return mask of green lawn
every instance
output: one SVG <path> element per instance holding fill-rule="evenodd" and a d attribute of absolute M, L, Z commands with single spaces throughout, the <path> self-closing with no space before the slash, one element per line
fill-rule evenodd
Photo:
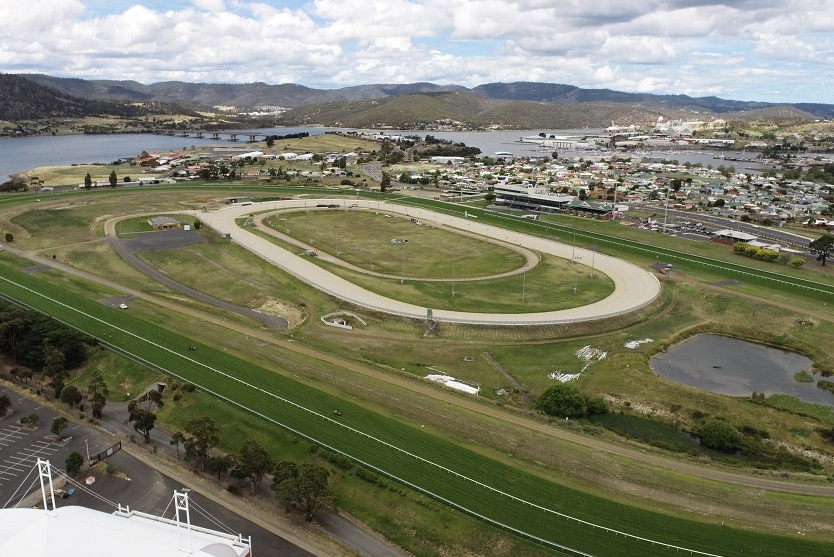
<path fill-rule="evenodd" d="M 113 344 L 161 372 L 195 383 L 199 388 L 245 408 L 275 424 L 317 444 L 344 453 L 366 467 L 459 509 L 466 514 L 475 513 L 502 528 L 547 544 L 562 545 L 605 556 L 666 555 L 669 549 L 604 529 L 594 528 L 591 524 L 666 543 L 721 555 L 764 554 L 774 556 L 829 555 L 829 545 L 807 539 L 751 532 L 665 516 L 629 507 L 557 485 L 543 478 L 496 461 L 408 425 L 385 418 L 373 412 L 234 357 L 210 346 L 198 345 L 198 351 L 188 351 L 190 339 L 132 317 L 129 313 L 105 307 L 4 266 L 0 289 L 3 294 L 44 311 L 92 335 L 107 338 Z M 338 419 L 331 413 L 336 407 L 343 413 Z"/>

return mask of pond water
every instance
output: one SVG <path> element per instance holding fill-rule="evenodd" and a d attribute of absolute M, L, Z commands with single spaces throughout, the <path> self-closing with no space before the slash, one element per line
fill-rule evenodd
<path fill-rule="evenodd" d="M 800 354 L 720 335 L 707 334 L 695 336 L 680 343 L 651 359 L 650 367 L 660 376 L 673 381 L 715 393 L 733 396 L 748 396 L 754 392 L 762 393 L 766 395 L 779 394 L 791 395 L 803 401 L 834 406 L 834 394 L 816 387 L 816 382 L 802 383 L 795 380 L 793 375 L 798 371 L 809 369 L 812 363 L 810 359 Z"/>

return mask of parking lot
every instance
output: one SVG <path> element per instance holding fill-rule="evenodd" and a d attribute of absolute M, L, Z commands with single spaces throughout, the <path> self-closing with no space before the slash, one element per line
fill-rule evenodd
<path fill-rule="evenodd" d="M 265 557 L 308 557 L 310 553 L 247 519 L 227 509 L 174 479 L 148 466 L 125 451 L 118 451 L 107 460 L 118 473 L 109 475 L 94 471 L 83 475 L 69 497 L 57 501 L 57 506 L 78 505 L 108 512 L 116 511 L 115 504 L 126 505 L 133 509 L 159 516 L 164 514 L 173 519 L 171 503 L 174 490 L 192 491 L 192 524 L 252 536 L 253 552 Z M 119 441 L 118 437 L 90 424 L 71 422 L 63 432 L 64 439 L 59 440 L 51 432 L 52 421 L 57 415 L 54 411 L 9 389 L 0 387 L 0 395 L 8 395 L 12 402 L 12 413 L 0 419 L 0 508 L 40 505 L 42 500 L 37 464 L 38 458 L 49 460 L 52 466 L 64 470 L 67 455 L 74 450 L 85 455 L 96 455 Z M 37 425 L 31 428 L 20 424 L 20 419 L 34 414 L 38 416 Z M 56 489 L 64 485 L 64 480 L 53 474 Z M 88 487 L 83 480 L 92 475 L 96 480 Z"/>
<path fill-rule="evenodd" d="M 73 432 L 78 426 L 72 423 L 64 432 L 66 439 L 58 441 L 50 432 L 52 421 L 56 414 L 50 410 L 10 390 L 0 388 L 0 395 L 5 394 L 11 399 L 13 412 L 0 421 L 0 506 L 13 506 L 14 502 L 36 487 L 37 481 L 36 465 L 38 458 L 47 459 L 62 468 L 67 455 L 81 445 L 81 453 L 85 445 L 85 439 L 92 449 L 109 436 L 102 435 L 73 438 Z M 32 415 L 38 415 L 38 424 L 32 428 L 19 424 L 20 419 Z M 22 485 L 26 488 L 21 490 Z"/>

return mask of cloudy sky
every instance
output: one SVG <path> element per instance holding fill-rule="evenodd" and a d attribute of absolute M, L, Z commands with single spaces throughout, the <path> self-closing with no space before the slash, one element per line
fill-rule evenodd
<path fill-rule="evenodd" d="M 426 82 L 475 86 L 483 83 L 525 81 L 560 83 L 592 88 L 776 102 L 834 102 L 834 0 L 283 0 L 3 0 L 0 10 L 0 73 L 41 73 L 61 77 L 131 80 L 147 83 L 172 80 L 217 83 L 295 83 L 324 90 L 361 84 Z"/>

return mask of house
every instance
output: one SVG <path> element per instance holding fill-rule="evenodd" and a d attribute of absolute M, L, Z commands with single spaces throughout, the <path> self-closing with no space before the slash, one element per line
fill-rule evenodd
<path fill-rule="evenodd" d="M 149 219 L 148 222 L 154 229 L 158 230 L 171 229 L 175 229 L 181 227 L 180 222 L 176 219 L 172 217 L 166 216 L 158 216 Z"/>

